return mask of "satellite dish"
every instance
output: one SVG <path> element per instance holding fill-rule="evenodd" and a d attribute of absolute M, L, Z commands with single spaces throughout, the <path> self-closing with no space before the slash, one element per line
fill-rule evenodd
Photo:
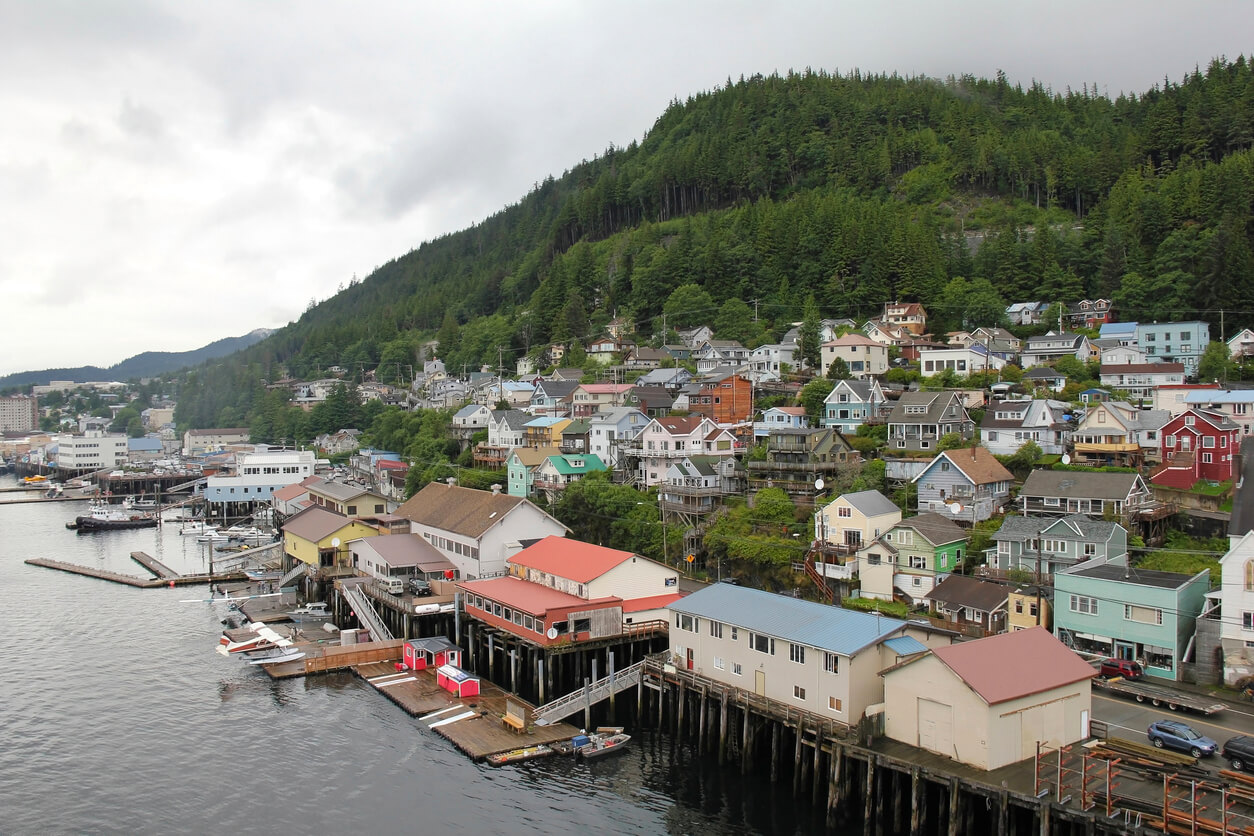
<path fill-rule="evenodd" d="M 959 514 L 962 510 L 962 506 L 959 502 L 956 502 L 948 504 L 948 510 L 953 514 Z"/>
<path fill-rule="evenodd" d="M 1065 465 L 1069 465 L 1071 461 L 1071 458 L 1069 454 L 1063 454 L 1061 458 L 1061 463 Z"/>
<path fill-rule="evenodd" d="M 336 548 L 340 547 L 341 542 L 339 538 L 332 538 L 331 545 Z"/>
<path fill-rule="evenodd" d="M 823 478 L 816 478 L 814 483 L 814 487 L 816 491 L 821 491 L 824 487 L 825 484 Z"/>
<path fill-rule="evenodd" d="M 558 638 L 558 632 L 555 627 L 550 627 L 546 633 L 547 637 L 551 640 Z"/>

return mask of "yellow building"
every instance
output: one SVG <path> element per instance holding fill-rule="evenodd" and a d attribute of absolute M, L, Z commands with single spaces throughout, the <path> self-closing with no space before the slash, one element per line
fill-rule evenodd
<path fill-rule="evenodd" d="M 369 524 L 337 514 L 321 507 L 313 506 L 288 519 L 282 526 L 285 554 L 292 559 L 316 568 L 322 577 L 339 577 L 353 574 L 352 557 L 347 543 L 351 540 L 379 535 L 378 530 Z"/>
<path fill-rule="evenodd" d="M 1008 595 L 1006 631 L 1011 632 L 1031 628 L 1039 625 L 1052 630 L 1052 610 L 1048 599 L 1039 587 L 1027 586 L 1018 588 Z"/>

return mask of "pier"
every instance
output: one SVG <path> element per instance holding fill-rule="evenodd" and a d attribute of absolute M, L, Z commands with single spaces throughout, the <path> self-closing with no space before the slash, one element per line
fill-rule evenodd
<path fill-rule="evenodd" d="M 170 577 L 144 578 L 76 564 L 41 558 L 31 558 L 23 562 L 28 565 L 43 567 L 81 576 L 90 577 L 139 588 L 152 588 L 174 586 L 199 585 L 222 581 L 231 581 L 246 580 L 247 576 L 240 572 L 213 574 L 181 575 L 175 574 Z M 172 571 L 166 567 L 162 567 L 168 572 Z"/>
<path fill-rule="evenodd" d="M 142 551 L 137 551 L 130 554 L 131 558 L 148 570 L 159 578 L 165 580 L 176 579 L 180 577 L 179 573 L 173 571 L 169 567 Z"/>

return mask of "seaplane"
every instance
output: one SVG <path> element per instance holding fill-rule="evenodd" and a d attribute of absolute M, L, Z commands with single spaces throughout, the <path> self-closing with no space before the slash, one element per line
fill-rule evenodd
<path fill-rule="evenodd" d="M 217 649 L 218 654 L 227 655 L 279 648 L 285 650 L 291 648 L 293 643 L 289 637 L 278 632 L 266 624 L 254 623 L 245 628 L 224 631 Z"/>

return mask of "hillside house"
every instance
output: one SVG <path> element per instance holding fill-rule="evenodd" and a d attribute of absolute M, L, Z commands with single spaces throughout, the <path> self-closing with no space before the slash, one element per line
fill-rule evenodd
<path fill-rule="evenodd" d="M 1210 341 L 1209 323 L 1201 321 L 1185 321 L 1183 322 L 1151 323 L 1139 322 L 1137 326 L 1137 345 L 1144 350 L 1151 361 L 1184 364 L 1186 377 L 1196 378 L 1201 357 Z"/>
<path fill-rule="evenodd" d="M 999 633 L 1005 631 L 1009 588 L 1005 585 L 963 575 L 948 575 L 923 597 L 932 613 L 942 618 L 957 630 L 968 630 L 974 626 L 977 633 Z"/>
<path fill-rule="evenodd" d="M 949 391 L 919 391 L 903 393 L 894 405 L 887 418 L 888 428 L 888 448 L 895 450 L 904 449 L 922 451 L 933 449 L 941 437 L 949 433 L 956 433 L 963 439 L 970 439 L 974 433 L 974 426 L 957 393 Z"/>
<path fill-rule="evenodd" d="M 1234 458 L 1239 450 L 1241 434 L 1238 425 L 1223 414 L 1200 409 L 1190 409 L 1167 422 L 1162 429 L 1161 467 L 1151 474 L 1150 481 L 1154 486 L 1186 491 L 1202 480 L 1217 484 L 1232 480 L 1236 475 Z"/>
<path fill-rule="evenodd" d="M 1115 312 L 1112 301 L 1105 299 L 1086 299 L 1068 306 L 1066 317 L 1067 324 L 1073 327 L 1090 329 L 1099 328 L 1104 324 L 1115 320 Z"/>
<path fill-rule="evenodd" d="M 1042 324 L 1042 319 L 1049 306 L 1046 302 L 1021 302 L 1008 305 L 1005 312 L 1011 324 L 1016 326 L 1037 325 Z"/>
<path fill-rule="evenodd" d="M 736 439 L 730 432 L 720 428 L 708 418 L 696 415 L 652 419 L 621 452 L 629 452 L 637 463 L 635 476 L 644 487 L 651 487 L 665 480 L 670 464 L 696 455 L 733 456 L 736 451 Z"/>
<path fill-rule="evenodd" d="M 1053 364 L 1064 357 L 1072 357 L 1082 362 L 1086 362 L 1095 353 L 1086 336 L 1080 334 L 1051 332 L 1046 335 L 1028 338 L 1021 353 L 1021 365 L 1025 370 L 1038 366 Z"/>
<path fill-rule="evenodd" d="M 534 481 L 536 471 L 548 456 L 558 453 L 560 449 L 552 447 L 533 448 L 523 447 L 511 451 L 507 466 L 507 491 L 510 496 L 529 497 L 534 495 Z"/>
<path fill-rule="evenodd" d="M 699 391 L 690 397 L 688 409 L 692 414 L 704 416 L 721 425 L 740 423 L 751 419 L 753 412 L 753 384 L 748 378 L 736 373 L 712 373 L 699 379 Z"/>
<path fill-rule="evenodd" d="M 1096 466 L 1138 467 L 1147 461 L 1159 461 L 1161 449 L 1161 430 L 1171 417 L 1164 411 L 1139 409 L 1124 401 L 1107 401 L 1091 404 L 1073 434 L 1073 450 L 1075 463 Z"/>
<path fill-rule="evenodd" d="M 1014 476 L 984 447 L 972 447 L 943 451 L 912 480 L 918 488 L 918 510 L 936 512 L 955 521 L 973 525 L 1000 512 L 1008 504 Z"/>
<path fill-rule="evenodd" d="M 473 459 L 477 465 L 489 469 L 500 469 L 505 467 L 511 452 L 515 449 L 525 446 L 525 424 L 531 417 L 519 409 L 493 410 L 489 418 L 487 440 L 476 445 Z"/>
<path fill-rule="evenodd" d="M 858 427 L 869 421 L 881 420 L 887 416 L 891 409 L 883 389 L 878 380 L 874 378 L 839 380 L 824 400 L 824 425 L 835 428 L 847 435 L 856 434 Z"/>
<path fill-rule="evenodd" d="M 1128 531 L 1119 523 L 1093 519 L 1080 513 L 1064 517 L 1020 516 L 1006 516 L 1000 529 L 991 536 L 995 546 L 986 551 L 986 565 L 996 570 L 1038 572 L 1044 578 L 1086 561 L 1125 561 L 1128 553 Z"/>
<path fill-rule="evenodd" d="M 541 380 L 536 383 L 527 411 L 536 416 L 544 416 L 569 417 L 572 411 L 573 395 L 575 389 L 578 385 L 578 381 L 552 380 Z"/>
<path fill-rule="evenodd" d="M 916 336 L 927 332 L 927 314 L 922 305 L 916 302 L 894 302 L 885 302 L 881 319 L 884 323 L 906 329 Z"/>
<path fill-rule="evenodd" d="M 621 444 L 635 438 L 644 427 L 648 425 L 650 418 L 638 408 L 627 406 L 605 408 L 587 418 L 589 429 L 589 452 L 599 458 L 607 467 L 614 468 L 618 466 Z"/>
<path fill-rule="evenodd" d="M 763 439 L 775 430 L 788 429 L 801 429 L 809 427 L 809 420 L 804 407 L 790 406 L 777 406 L 764 410 L 760 420 L 754 422 L 754 432 L 755 440 Z"/>
<path fill-rule="evenodd" d="M 1224 415 L 1237 424 L 1243 436 L 1249 436 L 1254 425 L 1254 389 L 1241 389 L 1233 390 L 1219 389 L 1213 386 L 1206 388 L 1200 386 L 1184 393 L 1183 401 L 1184 407 L 1180 409 L 1172 409 L 1174 414 L 1189 408 L 1199 408 Z"/>
<path fill-rule="evenodd" d="M 736 367 L 749 362 L 750 353 L 742 344 L 734 340 L 718 340 L 710 339 L 705 341 L 696 348 L 693 355 L 696 361 L 698 374 L 707 374 L 714 370 L 724 366 Z"/>
<path fill-rule="evenodd" d="M 857 378 L 884 375 L 888 370 L 888 346 L 867 336 L 851 333 L 821 344 L 820 350 L 821 364 L 821 373 L 826 374 L 835 360 L 839 358 L 845 362 L 852 377 Z"/>
<path fill-rule="evenodd" d="M 975 373 L 1000 370 L 1007 365 L 1007 361 L 994 355 L 982 345 L 975 343 L 968 347 L 939 348 L 918 351 L 918 360 L 922 376 L 929 376 L 947 371 L 954 371 L 960 378 Z"/>
<path fill-rule="evenodd" d="M 1181 385 L 1185 382 L 1184 364 L 1178 363 L 1157 362 L 1134 364 L 1102 364 L 1100 374 L 1100 381 L 1103 386 L 1126 392 L 1130 398 L 1153 401 L 1155 390 L 1163 386 Z"/>
<path fill-rule="evenodd" d="M 888 601 L 899 597 L 916 605 L 942 580 L 958 569 L 964 562 L 967 545 L 967 533 L 949 519 L 937 513 L 926 512 L 898 521 L 877 538 L 865 545 L 858 555 L 858 569 L 861 581 L 860 596 Z"/>
<path fill-rule="evenodd" d="M 747 466 L 750 490 L 760 490 L 767 487 L 778 487 L 795 497 L 810 500 L 818 491 L 817 480 L 832 481 L 839 469 L 860 463 L 861 459 L 839 432 L 831 428 L 810 429 L 780 429 L 772 431 L 767 439 L 767 458 L 763 461 L 748 461 Z"/>
<path fill-rule="evenodd" d="M 533 481 L 533 489 L 538 493 L 544 493 L 549 503 L 555 502 L 568 485 L 579 481 L 589 473 L 608 470 L 599 458 L 591 454 L 558 454 L 548 456 L 535 471 Z"/>
<path fill-rule="evenodd" d="M 1066 452 L 1075 425 L 1070 421 L 1071 407 L 1065 402 L 1045 399 L 993 401 L 988 407 L 981 422 L 981 444 L 995 455 L 1013 455 L 1028 441 L 1035 443 L 1045 455 L 1060 455 Z"/>
<path fill-rule="evenodd" d="M 1034 470 L 1028 476 L 1018 494 L 1020 507 L 1025 515 L 1043 515 L 1064 516 L 1078 513 L 1102 519 L 1108 513 L 1118 519 L 1124 518 L 1127 513 L 1150 502 L 1152 496 L 1143 478 L 1138 473 L 1106 472 L 1075 470 L 1066 471 Z"/>

